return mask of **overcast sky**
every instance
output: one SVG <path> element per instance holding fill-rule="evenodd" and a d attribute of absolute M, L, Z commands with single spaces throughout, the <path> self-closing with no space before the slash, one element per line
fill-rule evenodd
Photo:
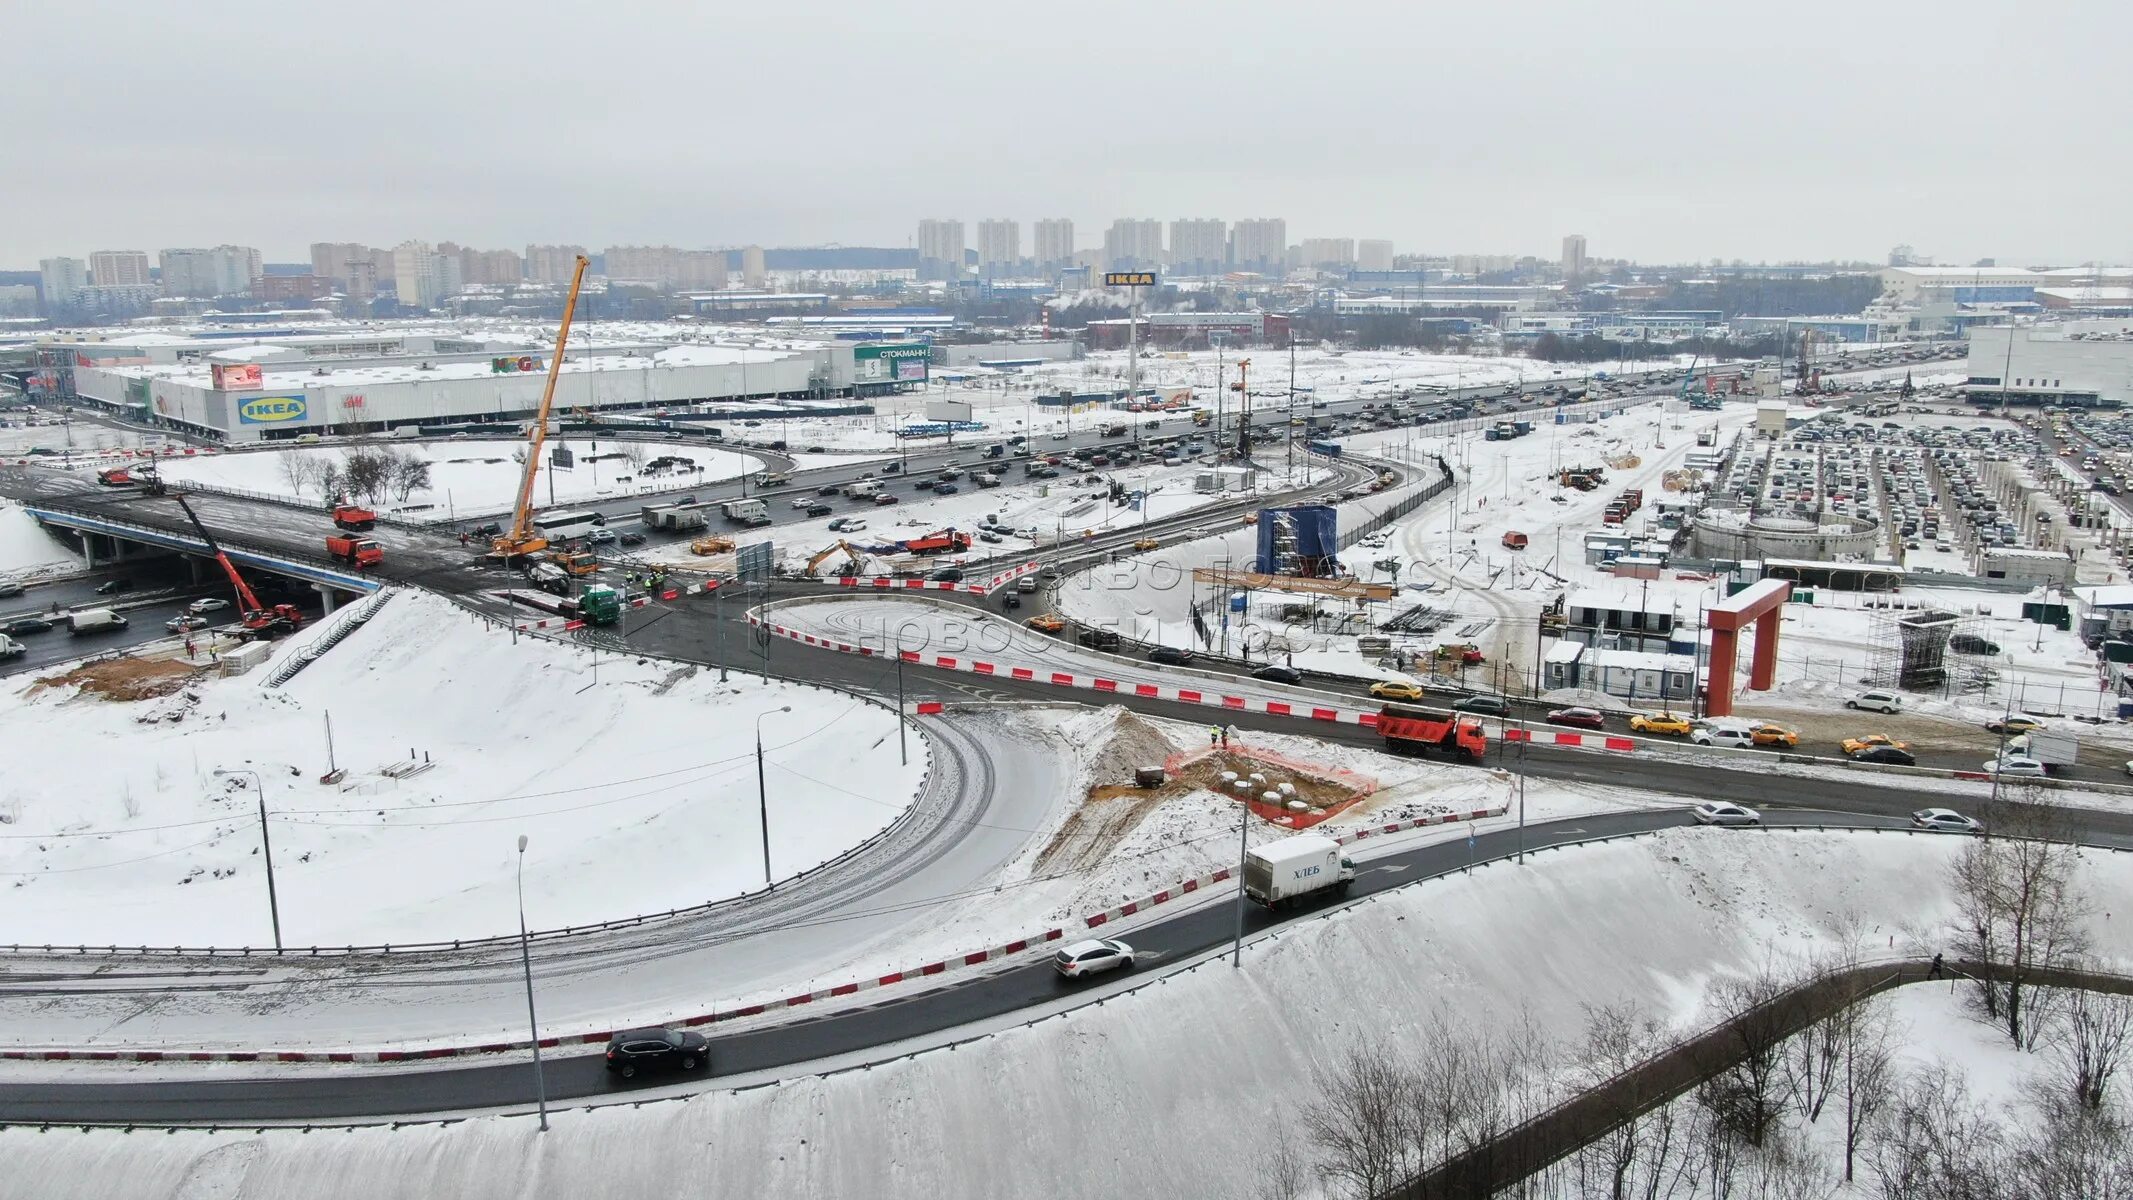
<path fill-rule="evenodd" d="M 1108 3 L 608 3 L 159 4 L 12 0 L 4 6 L 9 69 L 0 122 L 10 181 L 0 192 L 0 267 L 31 267 L 40 256 L 227 242 L 260 246 L 270 261 L 304 261 L 310 241 L 624 244 L 909 245 L 920 217 L 991 217 L 1034 218 L 1069 215 L 1084 247 L 1116 216 L 1285 216 L 1290 236 L 1391 237 L 1399 251 L 1557 254 L 1563 234 L 1586 233 L 1591 255 L 1642 260 L 1882 258 L 1898 242 L 1945 262 L 2132 261 L 2133 5 L 2118 3 L 1679 3 Z"/>

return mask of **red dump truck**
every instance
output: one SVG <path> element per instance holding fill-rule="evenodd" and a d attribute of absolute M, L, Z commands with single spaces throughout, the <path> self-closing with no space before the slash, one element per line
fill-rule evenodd
<path fill-rule="evenodd" d="M 1507 549 L 1523 550 L 1527 548 L 1529 543 L 1528 535 L 1522 532 L 1513 530 L 1505 532 L 1502 537 L 1502 545 Z"/>
<path fill-rule="evenodd" d="M 374 511 L 359 506 L 342 504 L 335 506 L 332 512 L 333 523 L 341 529 L 353 531 L 369 531 L 375 526 L 376 516 Z"/>
<path fill-rule="evenodd" d="M 1468 761 L 1480 761 L 1486 753 L 1487 738 L 1480 720 L 1465 714 L 1431 710 L 1404 704 L 1386 703 L 1378 715 L 1377 726 L 1388 752 L 1421 756 L 1432 749 L 1455 752 Z"/>
<path fill-rule="evenodd" d="M 383 549 L 372 539 L 329 534 L 325 540 L 326 548 L 330 556 L 336 560 L 354 566 L 360 570 L 367 570 L 383 561 Z"/>

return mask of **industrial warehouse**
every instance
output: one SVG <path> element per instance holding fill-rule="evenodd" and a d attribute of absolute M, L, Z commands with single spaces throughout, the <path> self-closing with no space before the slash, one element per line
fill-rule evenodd
<path fill-rule="evenodd" d="M 54 391 L 143 423 L 235 444 L 351 430 L 400 430 L 429 425 L 518 421 L 538 408 L 553 346 L 553 330 L 512 326 L 491 331 L 422 326 L 376 327 L 273 333 L 270 340 L 165 331 L 117 334 L 105 340 L 49 343 L 41 364 Z M 554 404 L 558 413 L 656 411 L 719 402 L 868 396 L 926 385 L 931 349 L 919 343 L 830 341 L 759 337 L 712 340 L 708 330 L 626 326 L 591 339 L 575 338 L 562 366 Z"/>

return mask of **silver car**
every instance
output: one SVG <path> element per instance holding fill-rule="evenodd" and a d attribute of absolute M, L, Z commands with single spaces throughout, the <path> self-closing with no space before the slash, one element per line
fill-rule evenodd
<path fill-rule="evenodd" d="M 1711 825 L 1730 826 L 1760 825 L 1762 820 L 1758 811 L 1745 806 L 1729 802 L 1705 802 L 1694 807 L 1692 811 L 1694 817 L 1699 823 Z"/>

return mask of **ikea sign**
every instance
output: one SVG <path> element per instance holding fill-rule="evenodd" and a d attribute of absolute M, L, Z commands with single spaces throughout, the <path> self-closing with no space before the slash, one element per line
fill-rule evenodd
<path fill-rule="evenodd" d="M 307 414 L 307 402 L 302 396 L 261 396 L 244 400 L 238 407 L 240 421 L 245 424 L 266 424 L 305 420 Z"/>

